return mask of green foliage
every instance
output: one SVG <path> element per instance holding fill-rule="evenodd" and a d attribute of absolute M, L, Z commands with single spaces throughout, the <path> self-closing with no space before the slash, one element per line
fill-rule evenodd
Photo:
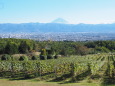
<path fill-rule="evenodd" d="M 115 41 L 95 41 L 93 42 L 88 42 L 84 45 L 87 46 L 89 48 L 90 48 L 103 47 L 109 49 L 106 51 L 110 50 L 108 51 L 114 51 L 115 49 Z"/>
<path fill-rule="evenodd" d="M 47 79 L 52 78 L 54 79 L 55 77 L 55 80 L 62 80 L 66 81 L 65 79 L 72 81 L 71 82 L 75 81 L 74 82 L 83 80 L 87 78 L 89 79 L 96 80 L 94 79 L 104 80 L 104 83 L 110 83 L 114 84 L 115 80 L 115 60 L 114 62 L 115 55 L 113 54 L 93 54 L 95 55 L 78 56 L 77 57 L 75 56 L 67 58 L 67 57 L 65 58 L 57 59 L 33 61 L 0 61 L 0 76 L 3 77 L 11 77 L 16 79 L 20 79 L 21 78 L 26 79 L 38 77 L 43 78 L 44 76 L 48 76 L 44 78 Z"/>
<path fill-rule="evenodd" d="M 86 47 L 81 45 L 77 45 L 75 46 L 76 50 L 76 53 L 79 55 L 85 55 L 89 53 L 89 49 Z"/>
<path fill-rule="evenodd" d="M 36 56 L 32 56 L 31 60 L 32 59 L 33 60 L 37 60 L 40 59 Z"/>
<path fill-rule="evenodd" d="M 56 55 L 55 54 L 54 59 L 58 59 L 58 57 L 60 56 Z"/>
<path fill-rule="evenodd" d="M 47 55 L 47 59 L 54 59 L 54 56 L 52 55 Z"/>
<path fill-rule="evenodd" d="M 0 42 L 0 54 L 4 54 L 5 52 L 6 43 L 2 42 Z"/>
<path fill-rule="evenodd" d="M 40 60 L 47 60 L 47 56 L 43 55 L 40 55 Z"/>
<path fill-rule="evenodd" d="M 0 39 L 0 54 L 12 54 L 10 55 L 15 54 L 24 53 L 24 54 L 29 52 L 33 50 L 37 51 L 38 49 L 38 44 L 34 41 L 27 39 L 18 39 L 8 38 L 6 39 L 5 37 L 4 39 Z"/>
<path fill-rule="evenodd" d="M 47 55 L 46 50 L 47 49 L 42 49 L 41 51 L 41 55 L 47 56 L 45 55 Z"/>
<path fill-rule="evenodd" d="M 38 43 L 37 45 L 34 41 L 33 46 L 33 50 L 38 51 L 39 49 Z"/>
<path fill-rule="evenodd" d="M 27 39 L 19 39 L 7 38 L 9 39 L 3 38 L 5 39 L 0 39 L 0 54 L 11 54 L 9 55 L 16 54 L 26 54 L 31 52 L 35 52 L 38 51 L 42 53 L 40 54 L 45 56 L 50 55 L 61 55 L 65 56 L 76 55 L 83 55 L 96 53 L 107 52 L 115 52 L 115 41 L 98 41 L 84 42 L 80 42 L 64 41 L 60 42 L 54 41 L 56 42 L 52 41 L 45 41 L 39 42 L 41 41 L 35 41 Z M 48 46 L 50 46 L 49 50 L 45 48 Z M 41 50 L 44 49 L 46 50 Z"/>
<path fill-rule="evenodd" d="M 7 61 L 11 61 L 12 59 L 12 57 L 10 55 L 6 54 L 1 57 L 2 62 L 3 60 Z"/>
<path fill-rule="evenodd" d="M 19 52 L 22 53 L 28 53 L 29 52 L 28 49 L 29 51 L 29 46 L 26 41 L 22 41 L 19 46 Z"/>
<path fill-rule="evenodd" d="M 26 56 L 20 56 L 19 61 L 28 61 L 28 57 Z"/>
<path fill-rule="evenodd" d="M 8 42 L 5 48 L 5 52 L 8 54 L 17 54 L 18 52 L 18 45 L 16 43 L 12 42 Z"/>
<path fill-rule="evenodd" d="M 96 47 L 95 50 L 101 52 L 106 52 L 107 53 L 111 51 L 105 47 Z"/>

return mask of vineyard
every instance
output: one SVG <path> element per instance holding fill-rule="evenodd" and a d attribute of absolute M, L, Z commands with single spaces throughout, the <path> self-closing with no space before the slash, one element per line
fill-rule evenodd
<path fill-rule="evenodd" d="M 65 58 L 54 59 L 48 60 L 44 60 L 26 61 L 0 61 L 0 77 L 4 78 L 21 79 L 35 78 L 38 77 L 42 79 L 52 79 L 54 81 L 65 80 L 69 78 L 69 80 L 65 82 L 77 82 L 82 80 L 86 78 L 87 76 L 90 79 L 99 79 L 103 82 L 100 83 L 111 84 L 115 84 L 115 55 L 113 54 L 93 54 L 95 55 L 77 56 L 73 56 Z"/>

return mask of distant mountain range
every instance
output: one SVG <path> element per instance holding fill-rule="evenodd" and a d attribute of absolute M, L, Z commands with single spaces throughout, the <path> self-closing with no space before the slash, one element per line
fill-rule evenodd
<path fill-rule="evenodd" d="M 2 24 L 0 24 L 0 33 L 10 33 L 8 32 L 13 33 L 18 33 L 22 32 L 24 33 L 39 32 L 102 32 L 100 33 L 109 32 L 115 32 L 115 23 L 111 24 L 70 24 L 60 23 L 56 23 L 55 21 L 51 23 L 29 23 L 13 24 L 8 23 Z M 63 22 L 65 22 L 64 20 Z"/>

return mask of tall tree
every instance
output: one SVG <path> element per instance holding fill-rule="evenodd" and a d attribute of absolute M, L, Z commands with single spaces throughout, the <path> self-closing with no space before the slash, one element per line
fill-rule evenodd
<path fill-rule="evenodd" d="M 5 48 L 5 53 L 10 54 L 17 54 L 18 52 L 18 45 L 16 43 L 12 42 L 8 42 Z"/>
<path fill-rule="evenodd" d="M 19 46 L 19 52 L 22 53 L 28 53 L 29 51 L 29 46 L 26 41 L 22 41 Z"/>

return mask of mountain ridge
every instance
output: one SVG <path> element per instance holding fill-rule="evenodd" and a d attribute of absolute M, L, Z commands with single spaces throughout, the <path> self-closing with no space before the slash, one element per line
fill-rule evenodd
<path fill-rule="evenodd" d="M 100 33 L 105 32 L 115 32 L 115 23 L 109 24 L 70 24 L 54 23 L 22 23 L 18 24 L 10 23 L 2 23 L 4 24 L 0 24 L 0 33 L 5 33 L 5 32 L 9 33 L 8 32 L 12 33 L 17 32 L 17 33 L 20 32 L 24 32 L 28 33 L 33 32 L 102 32 Z"/>

